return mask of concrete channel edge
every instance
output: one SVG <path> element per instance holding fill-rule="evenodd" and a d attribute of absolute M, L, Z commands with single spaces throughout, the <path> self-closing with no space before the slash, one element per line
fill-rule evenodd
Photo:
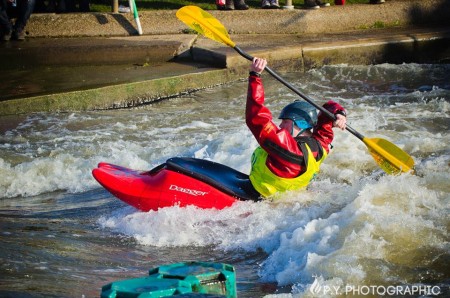
<path fill-rule="evenodd" d="M 130 83 L 113 85 L 99 88 L 31 97 L 4 101 L 0 103 L 0 115 L 7 115 L 37 112 L 61 112 L 82 111 L 127 108 L 146 104 L 210 87 L 238 80 L 247 77 L 248 62 L 237 54 L 225 48 L 221 48 L 216 51 L 194 46 L 193 50 L 189 50 L 192 59 L 202 62 L 214 61 L 226 66 L 222 69 L 201 71 L 194 73 Z M 280 72 L 305 70 L 326 65 L 344 63 L 366 65 L 388 62 L 396 63 L 409 62 L 429 63 L 434 62 L 441 62 L 450 58 L 450 30 L 412 35 L 399 35 L 382 38 L 372 38 L 355 42 L 347 42 L 343 41 L 332 43 L 319 42 L 297 47 L 285 47 L 254 50 L 252 54 L 270 59 L 272 68 Z"/>
<path fill-rule="evenodd" d="M 8 115 L 23 114 L 37 112 L 67 112 L 97 110 L 127 108 L 155 102 L 165 98 L 182 95 L 191 92 L 237 79 L 242 75 L 226 69 L 222 69 L 164 78 L 131 83 L 113 85 L 104 87 L 85 90 L 61 93 L 9 100 L 0 102 L 0 115 Z"/>

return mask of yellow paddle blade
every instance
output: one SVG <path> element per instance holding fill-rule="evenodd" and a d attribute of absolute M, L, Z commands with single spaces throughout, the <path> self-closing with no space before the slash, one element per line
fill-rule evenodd
<path fill-rule="evenodd" d="M 204 35 L 206 37 L 211 39 L 225 44 L 234 48 L 235 44 L 230 38 L 226 29 L 215 17 L 196 6 L 184 6 L 177 11 L 176 15 L 178 19 L 179 19 L 191 28 L 200 34 Z"/>
<path fill-rule="evenodd" d="M 363 141 L 369 149 L 370 154 L 371 154 L 377 163 L 386 173 L 391 174 L 399 174 L 402 172 L 409 172 L 414 170 L 414 159 L 401 149 L 394 144 L 384 139 L 378 138 L 371 138 L 373 139 L 364 138 Z"/>

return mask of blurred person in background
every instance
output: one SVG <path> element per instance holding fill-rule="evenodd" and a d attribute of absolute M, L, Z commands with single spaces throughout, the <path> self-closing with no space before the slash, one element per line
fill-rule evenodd
<path fill-rule="evenodd" d="M 25 28 L 28 21 L 33 11 L 35 3 L 35 0 L 0 0 L 0 35 L 1 41 L 15 40 L 25 40 Z M 12 19 L 16 19 L 13 24 Z"/>

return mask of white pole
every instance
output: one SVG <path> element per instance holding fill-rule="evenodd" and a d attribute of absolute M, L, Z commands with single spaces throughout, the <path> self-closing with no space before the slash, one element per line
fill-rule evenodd
<path fill-rule="evenodd" d="M 133 13 L 134 17 L 137 27 L 139 35 L 142 35 L 143 33 L 141 25 L 139 18 L 139 17 L 136 5 L 135 0 L 131 0 L 133 3 Z"/>

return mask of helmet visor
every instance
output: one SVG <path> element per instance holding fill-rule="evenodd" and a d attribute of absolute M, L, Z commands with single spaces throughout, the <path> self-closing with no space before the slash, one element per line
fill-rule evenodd
<path fill-rule="evenodd" d="M 294 121 L 295 125 L 299 128 L 303 130 L 305 129 L 309 129 L 313 127 L 306 121 L 302 119 L 303 120 L 298 120 Z"/>

